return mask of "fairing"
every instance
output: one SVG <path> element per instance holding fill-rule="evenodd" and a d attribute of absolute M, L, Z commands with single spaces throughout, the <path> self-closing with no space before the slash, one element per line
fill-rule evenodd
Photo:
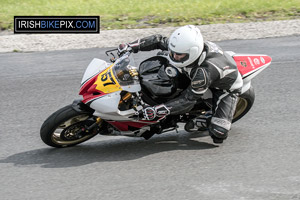
<path fill-rule="evenodd" d="M 134 71 L 133 62 L 130 57 L 125 55 L 109 66 L 109 64 L 104 61 L 99 59 L 95 59 L 91 62 L 86 71 L 82 80 L 81 88 L 79 94 L 83 96 L 82 102 L 86 104 L 95 110 L 94 115 L 100 117 L 104 119 L 117 120 L 129 120 L 128 117 L 136 112 L 136 111 L 132 109 L 125 112 L 120 111 L 118 107 L 121 99 L 121 91 L 126 91 L 131 93 L 135 93 L 141 90 L 138 78 L 139 77 L 131 76 L 132 70 Z"/>
<path fill-rule="evenodd" d="M 271 64 L 271 57 L 264 55 L 259 55 L 235 54 L 233 57 L 237 65 L 239 71 L 244 79 L 251 75 L 257 75 L 258 73 L 256 72 L 260 72 Z M 252 76 L 253 79 L 254 76 Z"/>
<path fill-rule="evenodd" d="M 95 83 L 97 79 L 100 72 L 104 70 L 108 67 L 108 65 L 105 61 L 95 58 L 94 58 L 89 65 L 86 70 L 84 74 L 83 78 L 81 82 L 81 87 L 79 92 L 80 93 L 78 94 L 83 96 L 83 103 L 87 104 L 96 99 L 106 94 L 104 92 L 96 90 L 96 86 Z"/>
<path fill-rule="evenodd" d="M 270 56 L 265 55 L 253 54 L 236 54 L 232 52 L 231 52 L 236 64 L 239 71 L 242 76 L 243 80 L 242 94 L 248 90 L 251 86 L 251 80 L 262 71 L 270 65 L 272 60 Z"/>

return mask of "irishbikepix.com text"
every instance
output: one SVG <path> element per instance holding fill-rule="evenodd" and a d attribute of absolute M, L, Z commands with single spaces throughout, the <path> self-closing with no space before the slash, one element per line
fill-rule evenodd
<path fill-rule="evenodd" d="M 100 16 L 78 16 L 80 17 L 74 16 L 14 16 L 14 33 L 100 33 Z"/>

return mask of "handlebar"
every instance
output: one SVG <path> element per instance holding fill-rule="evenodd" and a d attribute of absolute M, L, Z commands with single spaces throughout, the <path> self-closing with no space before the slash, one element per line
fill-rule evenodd
<path fill-rule="evenodd" d="M 118 48 L 114 48 L 116 49 L 113 49 L 105 51 L 105 54 L 109 57 L 111 55 L 113 57 L 110 57 L 110 61 L 113 62 L 115 62 L 116 58 L 116 56 L 111 52 L 116 51 L 118 51 Z M 110 53 L 110 55 L 108 54 Z"/>
<path fill-rule="evenodd" d="M 112 49 L 105 51 L 105 53 L 108 57 L 111 56 L 113 57 L 110 57 L 110 61 L 112 62 L 115 62 L 116 61 L 116 57 L 114 53 L 111 52 L 117 51 L 117 54 L 119 58 L 123 56 L 126 52 L 132 53 L 132 52 L 131 48 L 128 48 L 127 51 L 125 51 L 121 53 L 118 52 L 118 48 L 114 48 L 116 49 Z"/>

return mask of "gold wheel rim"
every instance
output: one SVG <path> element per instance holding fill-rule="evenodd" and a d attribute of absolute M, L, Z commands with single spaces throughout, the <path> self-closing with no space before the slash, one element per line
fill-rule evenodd
<path fill-rule="evenodd" d="M 89 118 L 89 115 L 84 115 L 86 114 L 82 115 L 76 116 L 60 124 L 52 134 L 51 137 L 52 142 L 58 145 L 63 146 L 71 145 L 79 143 L 88 139 L 95 135 L 97 133 L 93 134 L 90 134 L 86 135 L 81 138 L 68 141 L 64 140 L 62 140 L 60 136 L 64 129 L 74 124 L 85 120 Z M 76 132 L 75 130 L 74 132 Z M 70 134 L 72 134 L 71 132 Z"/>
<path fill-rule="evenodd" d="M 233 119 L 235 119 L 241 115 L 246 109 L 248 105 L 248 104 L 247 100 L 243 98 L 239 98 L 238 101 L 234 115 Z"/>

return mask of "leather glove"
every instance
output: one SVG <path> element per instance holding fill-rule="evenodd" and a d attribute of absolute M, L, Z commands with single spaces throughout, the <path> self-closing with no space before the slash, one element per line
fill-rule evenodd
<path fill-rule="evenodd" d="M 142 110 L 142 113 L 145 119 L 150 121 L 155 119 L 156 118 L 163 118 L 168 115 L 170 114 L 170 110 L 164 105 L 162 105 L 164 104 L 152 107 L 147 107 Z"/>
<path fill-rule="evenodd" d="M 125 53 L 129 51 L 129 52 L 133 50 L 132 49 L 129 44 L 126 44 L 122 43 L 124 44 L 119 44 L 118 49 L 118 55 L 119 57 L 123 55 Z"/>

